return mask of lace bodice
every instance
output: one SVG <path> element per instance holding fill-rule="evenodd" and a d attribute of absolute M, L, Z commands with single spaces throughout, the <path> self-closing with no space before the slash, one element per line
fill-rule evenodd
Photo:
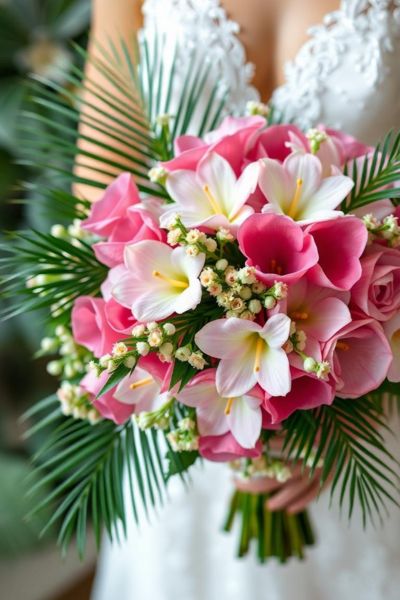
<path fill-rule="evenodd" d="M 299 52 L 295 60 L 285 66 L 286 83 L 276 90 L 272 100 L 286 119 L 296 121 L 301 127 L 309 127 L 319 122 L 345 130 L 368 143 L 374 143 L 392 128 L 400 126 L 400 73 L 399 62 L 400 40 L 400 0 L 344 0 L 339 11 L 328 14 L 321 25 L 313 27 L 309 30 L 310 37 Z"/>
<path fill-rule="evenodd" d="M 400 48 L 400 0 L 342 0 L 340 10 L 327 14 L 323 23 L 309 29 L 310 36 L 294 60 L 285 66 L 286 83 L 273 94 L 273 103 L 285 118 L 307 128 L 321 122 L 333 127 L 342 128 L 366 142 L 374 143 L 392 128 L 400 126 L 400 69 L 398 63 Z M 192 47 L 212 63 L 215 80 L 220 82 L 221 89 L 229 89 L 227 111 L 233 113 L 243 112 L 246 102 L 257 97 L 257 92 L 250 84 L 255 67 L 246 60 L 245 51 L 238 37 L 239 26 L 229 19 L 219 0 L 146 0 L 144 5 L 145 31 L 155 26 L 159 30 L 167 32 L 170 39 L 177 40 L 180 48 L 179 59 L 183 69 Z"/>

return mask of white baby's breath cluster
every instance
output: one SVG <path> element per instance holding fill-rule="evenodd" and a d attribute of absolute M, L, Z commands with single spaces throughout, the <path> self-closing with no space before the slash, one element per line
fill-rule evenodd
<path fill-rule="evenodd" d="M 258 281 L 253 267 L 245 267 L 238 269 L 228 263 L 226 259 L 222 258 L 216 261 L 214 265 L 205 267 L 200 275 L 200 282 L 210 295 L 215 297 L 217 304 L 226 310 L 226 317 L 235 317 L 243 319 L 252 320 L 265 308 L 269 310 L 275 307 L 277 303 L 287 295 L 287 285 L 276 281 L 273 286 L 268 289 L 262 282 Z"/>
<path fill-rule="evenodd" d="M 70 330 L 64 326 L 60 325 L 56 327 L 53 337 L 44 337 L 41 342 L 41 349 L 38 355 L 45 356 L 58 353 L 60 358 L 50 361 L 47 365 L 47 369 L 48 373 L 54 376 L 60 376 L 66 379 L 72 379 L 85 373 L 88 364 L 92 357 L 91 353 L 84 348 L 75 343 L 74 339 Z"/>
<path fill-rule="evenodd" d="M 369 233 L 369 242 L 371 243 L 377 239 L 385 240 L 390 247 L 398 247 L 400 244 L 400 228 L 397 217 L 391 214 L 380 220 L 371 213 L 369 213 L 363 217 L 363 221 Z"/>
<path fill-rule="evenodd" d="M 194 451 L 198 450 L 199 444 L 199 437 L 198 435 L 195 421 L 187 417 L 179 421 L 177 429 L 172 431 L 167 434 L 167 438 L 172 448 L 175 452 L 190 451 Z"/>
<path fill-rule="evenodd" d="M 167 239 L 168 243 L 172 246 L 180 245 L 185 247 L 186 253 L 190 256 L 196 256 L 202 253 L 213 256 L 217 249 L 218 245 L 215 239 L 206 235 L 205 233 L 196 228 L 188 229 L 184 226 L 178 215 L 175 215 L 169 225 Z"/>
<path fill-rule="evenodd" d="M 102 418 L 98 411 L 92 404 L 86 391 L 82 389 L 79 385 L 75 385 L 64 380 L 57 392 L 57 394 L 63 414 L 67 416 L 72 416 L 76 419 L 86 420 L 93 425 L 99 422 Z"/>
<path fill-rule="evenodd" d="M 176 349 L 174 357 L 178 360 L 182 362 L 187 362 L 194 368 L 198 370 L 203 370 L 207 363 L 202 352 L 199 350 L 194 350 L 191 344 L 187 344 Z"/>
<path fill-rule="evenodd" d="M 141 356 L 146 356 L 152 351 L 157 353 L 158 358 L 163 362 L 172 362 L 176 344 L 175 339 L 176 328 L 173 323 L 165 323 L 149 322 L 146 324 L 139 324 L 134 327 L 131 333 L 135 343 L 137 352 Z"/>

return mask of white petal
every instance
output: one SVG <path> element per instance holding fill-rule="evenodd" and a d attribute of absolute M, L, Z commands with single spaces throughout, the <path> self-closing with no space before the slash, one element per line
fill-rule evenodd
<path fill-rule="evenodd" d="M 236 176 L 230 164 L 222 157 L 216 153 L 212 152 L 204 157 L 199 164 L 198 169 L 198 175 L 201 180 L 203 185 L 207 185 L 211 193 L 220 207 L 222 214 L 229 215 L 233 207 L 235 199 L 235 194 Z"/>
<path fill-rule="evenodd" d="M 124 251 L 124 259 L 126 267 L 130 270 L 133 276 L 137 279 L 151 279 L 153 270 L 156 270 L 166 274 L 170 273 L 171 269 L 171 255 L 173 251 L 171 247 L 164 243 L 153 240 L 145 240 L 136 243 L 127 245 Z"/>
<path fill-rule="evenodd" d="M 131 273 L 127 272 L 121 277 L 118 282 L 113 285 L 111 292 L 112 297 L 121 305 L 127 308 L 131 308 L 134 300 L 137 296 L 136 287 L 136 279 L 133 278 Z"/>
<path fill-rule="evenodd" d="M 289 337 L 291 320 L 288 316 L 281 313 L 279 313 L 269 318 L 262 330 L 261 334 L 271 348 L 278 348 L 282 347 Z"/>
<path fill-rule="evenodd" d="M 258 162 L 252 162 L 243 171 L 235 185 L 234 201 L 231 212 L 229 216 L 231 218 L 235 216 L 248 199 L 250 195 L 254 192 L 257 186 L 260 170 L 260 166 Z"/>
<path fill-rule="evenodd" d="M 132 375 L 123 379 L 118 385 L 113 394 L 114 398 L 120 402 L 126 404 L 152 403 L 158 395 L 160 391 L 160 386 L 152 376 L 145 370 L 139 367 L 136 367 Z M 132 390 L 130 386 L 142 380 L 145 384 Z"/>
<path fill-rule="evenodd" d="M 233 318 L 228 319 L 220 319 L 212 321 L 203 327 L 195 336 L 195 341 L 198 347 L 204 352 L 210 356 L 218 358 L 232 358 L 238 354 L 245 352 L 254 345 L 250 334 L 261 331 L 261 327 L 257 324 L 243 319 Z"/>
<path fill-rule="evenodd" d="M 230 413 L 227 418 L 230 429 L 237 442 L 244 448 L 254 448 L 255 445 L 260 435 L 262 423 L 262 418 L 260 406 L 254 406 L 247 402 L 246 397 L 240 397 L 233 400 Z"/>
<path fill-rule="evenodd" d="M 181 294 L 167 291 L 164 290 L 155 292 L 154 290 L 151 290 L 146 293 L 137 296 L 132 304 L 132 311 L 137 320 L 144 322 L 147 321 L 160 320 L 170 316 L 176 312 L 177 301 Z"/>
<path fill-rule="evenodd" d="M 322 177 L 322 166 L 320 161 L 316 156 L 306 153 L 295 153 L 288 156 L 284 162 L 284 166 L 290 175 L 293 182 L 296 183 L 297 179 L 302 179 L 301 196 L 300 194 L 299 209 L 316 191 L 320 185 Z"/>
<path fill-rule="evenodd" d="M 204 382 L 198 382 L 192 385 L 185 386 L 179 393 L 178 400 L 184 404 L 193 408 L 197 408 L 211 404 L 217 400 L 218 395 L 214 381 L 206 381 Z"/>
<path fill-rule="evenodd" d="M 234 358 L 221 360 L 217 369 L 216 384 L 218 392 L 222 397 L 228 398 L 241 396 L 251 390 L 257 382 L 257 375 L 254 369 L 255 356 L 251 349 L 255 347 L 253 343 L 250 348 L 241 353 L 238 352 Z"/>
<path fill-rule="evenodd" d="M 301 212 L 299 212 L 299 218 L 304 219 L 310 218 L 315 212 L 330 211 L 336 208 L 348 194 L 354 185 L 353 180 L 349 177 L 340 175 L 324 178 L 319 188 L 309 200 L 307 204 Z"/>
<path fill-rule="evenodd" d="M 291 378 L 288 358 L 284 350 L 273 348 L 266 348 L 266 351 L 262 353 L 260 368 L 258 375 L 258 382 L 262 388 L 272 396 L 284 396 L 291 390 Z"/>
<path fill-rule="evenodd" d="M 171 262 L 173 266 L 177 273 L 183 273 L 187 278 L 190 281 L 198 278 L 203 267 L 205 262 L 205 255 L 201 253 L 198 255 L 193 257 L 186 254 L 185 248 L 179 247 L 174 249 L 171 255 Z"/>
<path fill-rule="evenodd" d="M 175 212 L 181 213 L 181 207 L 190 213 L 194 213 L 198 212 L 200 218 L 202 219 L 214 213 L 208 201 L 201 184 L 195 172 L 187 170 L 178 170 L 173 172 L 167 177 L 166 188 L 171 197 L 178 205 L 173 207 Z"/>
<path fill-rule="evenodd" d="M 200 303 L 202 295 L 202 290 L 201 285 L 199 279 L 191 282 L 188 288 L 187 288 L 176 297 L 174 308 L 174 312 L 181 314 L 188 311 L 193 309 Z"/>
<path fill-rule="evenodd" d="M 295 191 L 295 183 L 286 171 L 281 163 L 276 160 L 267 158 L 260 161 L 260 167 L 259 184 L 262 191 L 271 205 L 276 207 L 276 211 L 269 210 L 272 212 L 281 212 L 286 213 L 289 207 Z"/>

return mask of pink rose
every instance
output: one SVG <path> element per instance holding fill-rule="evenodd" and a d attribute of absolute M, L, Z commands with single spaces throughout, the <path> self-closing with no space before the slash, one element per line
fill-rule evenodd
<path fill-rule="evenodd" d="M 400 251 L 397 249 L 392 249 L 376 244 L 369 246 L 364 256 L 361 261 L 362 271 L 361 277 L 352 290 L 352 303 L 366 315 L 371 317 L 379 321 L 385 321 L 391 318 L 400 308 Z"/>
<path fill-rule="evenodd" d="M 360 279 L 361 273 L 360 257 L 364 251 L 368 238 L 366 227 L 358 218 L 349 216 L 325 221 L 316 222 L 307 227 L 306 232 L 312 236 L 317 247 L 319 256 L 318 263 L 308 272 L 308 277 L 314 284 L 339 290 L 348 290 Z"/>
<path fill-rule="evenodd" d="M 343 398 L 357 398 L 374 390 L 383 382 L 387 375 L 392 359 L 391 349 L 380 324 L 372 319 L 366 319 L 351 322 L 330 339 L 323 348 L 323 359 L 329 361 L 332 369 L 331 376 L 336 385 L 336 395 Z"/>
<path fill-rule="evenodd" d="M 123 254 L 126 244 L 143 240 L 165 240 L 165 233 L 161 231 L 158 225 L 158 216 L 161 204 L 157 199 L 148 199 L 145 203 L 141 203 L 138 190 L 132 176 L 128 173 L 122 173 L 106 190 L 102 199 L 93 204 L 90 216 L 83 223 L 83 228 L 107 239 L 97 243 L 93 247 L 97 259 L 111 268 L 123 262 Z"/>
<path fill-rule="evenodd" d="M 225 435 L 215 436 L 201 436 L 199 440 L 199 452 L 205 459 L 216 462 L 229 462 L 242 457 L 255 458 L 260 456 L 262 451 L 262 445 L 259 441 L 254 448 L 246 449 L 240 446 L 231 433 L 226 433 Z"/>
<path fill-rule="evenodd" d="M 106 189 L 101 199 L 93 204 L 90 215 L 82 224 L 83 228 L 101 237 L 109 237 L 117 225 L 119 225 L 122 219 L 126 219 L 127 213 L 129 207 L 140 202 L 139 193 L 132 177 L 130 173 L 122 173 Z"/>
<path fill-rule="evenodd" d="M 239 227 L 238 238 L 240 250 L 247 258 L 246 265 L 255 267 L 257 278 L 268 285 L 272 285 L 276 280 L 288 283 L 292 283 L 298 280 L 318 262 L 318 252 L 313 239 L 309 234 L 304 232 L 301 227 L 289 218 L 285 216 L 273 214 L 253 214 Z"/>
<path fill-rule="evenodd" d="M 75 301 L 72 313 L 72 329 L 74 338 L 77 343 L 91 350 L 96 357 L 100 357 L 105 354 L 111 352 L 113 345 L 122 338 L 122 332 L 126 329 L 131 329 L 134 323 L 129 323 L 128 310 L 123 316 L 120 310 L 118 318 L 114 312 L 116 308 L 114 304 L 108 306 L 103 299 L 86 296 L 82 296 Z M 113 328 L 110 323 L 117 324 L 118 321 L 118 326 L 125 325 L 128 326 L 120 330 Z"/>
<path fill-rule="evenodd" d="M 316 378 L 315 376 L 296 369 L 292 369 L 292 384 L 291 391 L 284 397 L 271 397 L 266 394 L 263 407 L 270 415 L 272 425 L 281 422 L 288 418 L 291 414 L 297 410 L 310 410 L 322 405 L 329 405 L 333 402 L 335 394 L 334 388 L 327 382 Z"/>

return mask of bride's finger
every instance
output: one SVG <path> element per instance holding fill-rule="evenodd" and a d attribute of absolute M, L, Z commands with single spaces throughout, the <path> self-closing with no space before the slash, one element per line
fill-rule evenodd
<path fill-rule="evenodd" d="M 267 503 L 268 508 L 272 511 L 285 509 L 296 500 L 308 491 L 308 490 L 313 483 L 310 479 L 302 477 L 304 478 L 297 478 L 286 483 L 282 489 L 275 494 Z"/>
<path fill-rule="evenodd" d="M 245 479 L 235 478 L 234 483 L 237 490 L 244 492 L 255 494 L 270 493 L 278 489 L 282 486 L 282 483 L 273 478 L 263 477 L 262 478 L 250 479 Z"/>
<path fill-rule="evenodd" d="M 310 485 L 309 489 L 292 503 L 287 506 L 287 511 L 292 514 L 296 514 L 306 509 L 308 505 L 316 499 L 321 491 L 321 487 L 319 482 L 315 481 Z"/>

